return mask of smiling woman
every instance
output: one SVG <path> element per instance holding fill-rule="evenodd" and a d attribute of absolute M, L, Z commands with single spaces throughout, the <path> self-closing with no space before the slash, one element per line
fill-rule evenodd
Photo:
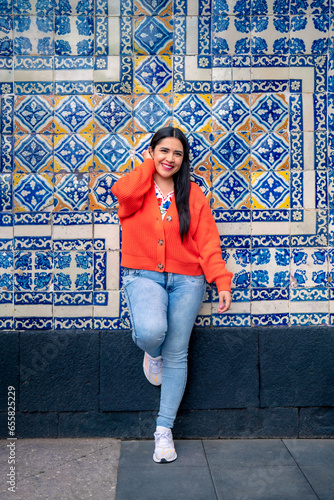
<path fill-rule="evenodd" d="M 122 249 L 123 283 L 133 329 L 132 337 L 137 346 L 145 352 L 143 366 L 145 376 L 152 385 L 161 386 L 160 408 L 155 435 L 155 449 L 153 457 L 154 462 L 171 462 L 177 458 L 171 430 L 186 386 L 188 348 L 191 332 L 206 292 L 206 281 L 215 281 L 219 292 L 219 313 L 229 310 L 231 302 L 230 289 L 232 274 L 226 270 L 221 251 L 219 234 L 208 203 L 199 186 L 190 180 L 189 147 L 185 135 L 178 128 L 168 127 L 159 130 L 153 136 L 149 149 L 144 154 L 144 162 L 133 171 L 118 180 L 112 188 L 112 192 L 119 200 L 118 214 L 122 227 Z"/>

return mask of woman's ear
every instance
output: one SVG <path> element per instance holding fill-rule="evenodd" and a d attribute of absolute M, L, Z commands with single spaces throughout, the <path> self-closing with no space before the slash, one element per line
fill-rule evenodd
<path fill-rule="evenodd" d="M 152 158 L 153 160 L 153 150 L 151 146 L 149 146 L 148 151 Z"/>

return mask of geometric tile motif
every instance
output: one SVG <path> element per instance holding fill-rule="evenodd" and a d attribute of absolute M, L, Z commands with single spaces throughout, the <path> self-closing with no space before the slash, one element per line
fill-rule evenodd
<path fill-rule="evenodd" d="M 37 134 L 33 135 L 29 134 L 30 135 L 16 136 L 15 147 L 15 172 L 34 172 L 53 171 L 53 140 L 51 135 L 45 135 Z"/>
<path fill-rule="evenodd" d="M 94 170 L 114 172 L 128 170 L 131 166 L 131 162 L 130 151 L 132 147 L 132 141 L 131 136 L 127 136 L 118 134 L 99 134 L 95 136 L 94 151 Z"/>
<path fill-rule="evenodd" d="M 55 107 L 54 111 L 55 117 L 55 133 L 71 133 L 78 132 L 82 133 L 93 132 L 93 113 L 92 96 L 72 96 L 68 97 L 55 97 Z"/>
<path fill-rule="evenodd" d="M 114 209 L 118 206 L 118 202 L 116 197 L 112 194 L 111 189 L 112 185 L 117 181 L 119 177 L 112 173 L 92 173 L 91 175 L 89 189 L 90 207 L 89 205 L 90 210 L 97 210 Z"/>
<path fill-rule="evenodd" d="M 81 175 L 80 177 L 75 174 L 57 174 L 55 177 L 55 187 L 54 202 L 55 204 L 54 211 L 67 210 L 86 210 L 88 207 L 88 197 L 89 187 L 88 189 L 89 176 L 86 174 Z"/>
<path fill-rule="evenodd" d="M 169 95 L 151 95 L 135 98 L 134 109 L 134 127 L 135 131 L 150 132 L 154 132 L 161 127 L 168 126 L 171 122 L 171 104 Z"/>
<path fill-rule="evenodd" d="M 213 129 L 226 131 L 231 130 L 246 131 L 250 129 L 249 120 L 250 120 L 249 97 L 248 95 L 239 95 L 216 96 L 214 97 L 212 111 L 214 123 L 213 125 Z"/>
<path fill-rule="evenodd" d="M 185 96 L 181 95 L 175 99 L 174 106 L 174 119 L 178 127 L 184 131 L 209 132 L 211 131 L 211 95 L 189 95 Z"/>
<path fill-rule="evenodd" d="M 289 158 L 290 150 L 288 141 L 286 140 L 284 136 L 277 133 L 267 134 L 263 133 L 254 135 L 254 141 L 252 145 L 252 158 L 254 161 L 252 170 L 264 169 L 273 170 L 289 168 Z"/>
<path fill-rule="evenodd" d="M 144 57 L 138 56 L 135 61 L 135 74 L 134 85 L 135 93 L 164 93 L 171 92 L 172 78 L 172 61 L 171 56 L 162 56 Z"/>
<path fill-rule="evenodd" d="M 55 172 L 64 171 L 70 172 L 77 171 L 87 171 L 93 162 L 93 135 L 89 134 L 74 134 L 72 135 L 64 134 L 55 136 Z"/>
<path fill-rule="evenodd" d="M 95 131 L 97 133 L 125 133 L 131 130 L 130 127 L 132 124 L 132 112 L 130 100 L 122 96 L 103 96 L 94 107 Z"/>
<path fill-rule="evenodd" d="M 22 96 L 16 98 L 15 106 L 14 110 L 15 130 L 16 133 L 44 133 L 46 132 L 51 133 L 53 130 L 53 97 L 43 96 Z"/>
<path fill-rule="evenodd" d="M 213 191 L 212 196 L 214 201 L 212 207 L 217 208 L 233 209 L 250 208 L 250 186 L 249 175 L 245 172 L 237 170 L 233 171 L 229 170 L 230 171 L 223 171 L 213 182 Z"/>
<path fill-rule="evenodd" d="M 283 208 L 290 208 L 290 196 L 289 173 L 288 171 L 278 171 L 274 172 L 270 171 L 270 172 L 251 172 L 252 186 L 252 206 L 259 209 L 268 208 L 276 209 Z"/>
<path fill-rule="evenodd" d="M 136 54 L 148 55 L 163 54 L 171 54 L 173 46 L 173 20 L 171 16 L 161 17 L 154 16 L 156 17 L 140 17 L 135 19 L 134 48 Z"/>
<path fill-rule="evenodd" d="M 254 133 L 258 132 L 279 131 L 288 129 L 288 104 L 284 95 L 271 93 L 270 95 L 263 94 L 254 99 L 251 106 L 251 112 L 252 132 Z"/>
<path fill-rule="evenodd" d="M 39 174 L 31 173 L 27 175 L 23 174 L 14 174 L 14 211 L 42 211 L 51 205 L 53 200 L 53 190 L 52 177 L 47 174 Z"/>

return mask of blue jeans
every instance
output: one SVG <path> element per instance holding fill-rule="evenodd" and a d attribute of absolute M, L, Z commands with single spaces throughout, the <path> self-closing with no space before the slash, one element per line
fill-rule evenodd
<path fill-rule="evenodd" d="M 204 298 L 206 287 L 205 275 L 191 276 L 171 273 L 130 269 L 125 268 L 123 281 L 133 329 L 132 337 L 136 345 L 153 357 L 162 356 L 163 362 L 163 371 L 160 401 L 160 408 L 156 425 L 172 428 L 180 404 L 184 393 L 187 376 L 187 368 L 188 346 L 193 326 Z"/>

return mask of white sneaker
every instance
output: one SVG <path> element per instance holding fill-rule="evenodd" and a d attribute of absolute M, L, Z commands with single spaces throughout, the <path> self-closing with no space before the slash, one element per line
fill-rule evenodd
<path fill-rule="evenodd" d="M 144 373 L 147 379 L 151 384 L 156 386 L 160 386 L 162 382 L 162 374 L 163 364 L 161 356 L 154 358 L 149 355 L 145 351 L 143 366 Z"/>
<path fill-rule="evenodd" d="M 174 461 L 177 457 L 177 454 L 175 450 L 171 429 L 160 426 L 158 426 L 154 434 L 155 440 L 155 450 L 153 456 L 153 460 L 157 463 L 165 463 Z"/>

